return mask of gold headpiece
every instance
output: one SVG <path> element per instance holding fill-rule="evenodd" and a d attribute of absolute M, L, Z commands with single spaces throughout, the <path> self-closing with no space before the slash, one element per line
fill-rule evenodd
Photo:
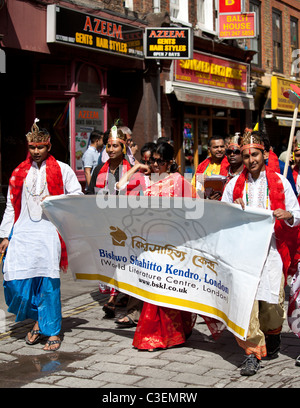
<path fill-rule="evenodd" d="M 235 134 L 235 135 L 231 137 L 228 145 L 228 148 L 239 149 L 240 147 L 240 142 L 241 136 L 239 132 L 238 132 L 236 133 Z"/>
<path fill-rule="evenodd" d="M 28 132 L 26 135 L 28 145 L 49 145 L 50 143 L 50 135 L 45 129 L 41 130 L 39 128 L 36 123 L 40 120 L 36 118 L 31 128 L 31 132 Z"/>
<path fill-rule="evenodd" d="M 116 141 L 121 143 L 122 145 L 123 143 L 123 153 L 126 154 L 126 136 L 122 131 L 120 128 L 119 130 L 115 124 L 111 129 L 109 134 L 108 141 Z"/>
<path fill-rule="evenodd" d="M 245 150 L 247 148 L 254 148 L 262 150 L 264 150 L 264 146 L 263 142 L 261 138 L 258 134 L 253 134 L 253 130 L 248 128 L 246 128 L 243 135 L 241 142 L 241 151 Z"/>

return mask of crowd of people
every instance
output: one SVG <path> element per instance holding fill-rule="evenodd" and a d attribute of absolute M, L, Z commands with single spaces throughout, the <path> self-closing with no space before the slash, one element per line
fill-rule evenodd
<path fill-rule="evenodd" d="M 140 150 L 140 159 L 137 158 L 138 147 L 132 139 L 132 133 L 128 127 L 113 126 L 109 131 L 103 133 L 94 131 L 90 137 L 90 145 L 83 156 L 83 165 L 86 178 L 85 194 L 118 194 L 177 197 L 182 196 L 239 204 L 244 210 L 246 206 L 271 210 L 275 219 L 273 232 L 268 254 L 262 272 L 251 314 L 249 328 L 246 340 L 237 339 L 238 344 L 244 349 L 247 357 L 241 369 L 241 375 L 252 376 L 260 369 L 262 357 L 276 358 L 280 350 L 282 325 L 286 317 L 284 306 L 284 289 L 291 274 L 288 324 L 299 338 L 300 331 L 294 323 L 298 318 L 300 299 L 300 275 L 298 270 L 300 235 L 300 209 L 298 199 L 300 191 L 300 141 L 295 137 L 293 148 L 293 160 L 286 176 L 283 176 L 284 164 L 275 154 L 266 135 L 249 129 L 226 140 L 224 136 L 212 136 L 208 143 L 208 157 L 198 165 L 191 183 L 180 173 L 175 159 L 173 145 L 163 138 L 145 144 Z M 67 165 L 58 161 L 50 154 L 51 140 L 47 129 L 39 129 L 36 121 L 27 135 L 28 157 L 13 172 L 10 179 L 6 208 L 0 228 L 0 235 L 3 239 L 0 245 L 0 253 L 4 254 L 3 270 L 5 299 L 10 313 L 16 314 L 16 322 L 31 318 L 34 322 L 33 328 L 26 336 L 25 340 L 28 345 L 36 344 L 42 335 L 48 337 L 44 350 L 56 350 L 60 347 L 61 315 L 59 271 L 67 269 L 68 262 L 65 244 L 53 225 L 42 212 L 41 203 L 48 195 L 75 194 L 84 194 L 73 170 Z M 191 334 L 197 317 L 195 313 L 159 306 L 122 294 L 117 290 L 99 283 L 99 290 L 110 297 L 103 307 L 106 318 L 116 318 L 115 322 L 120 327 L 136 327 L 132 345 L 139 350 L 153 351 L 183 344 Z M 202 316 L 213 334 L 212 327 L 219 324 L 218 332 L 222 332 L 222 324 L 213 319 Z M 117 306 L 126 306 L 125 316 L 116 317 Z M 300 356 L 295 363 L 300 366 Z M 208 184 L 212 179 L 215 184 Z"/>

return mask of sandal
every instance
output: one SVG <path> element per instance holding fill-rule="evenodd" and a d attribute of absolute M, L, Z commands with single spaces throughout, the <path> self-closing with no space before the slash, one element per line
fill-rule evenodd
<path fill-rule="evenodd" d="M 105 312 L 106 316 L 106 317 L 111 318 L 115 317 L 115 305 L 113 303 L 109 302 L 105 304 L 102 309 Z"/>
<path fill-rule="evenodd" d="M 53 345 L 58 344 L 58 347 L 57 347 L 53 349 L 45 349 L 44 347 L 44 351 L 56 351 L 60 348 L 61 344 L 61 340 L 50 340 L 48 339 L 45 346 L 48 345 L 48 347 L 51 347 Z"/>
<path fill-rule="evenodd" d="M 26 334 L 25 340 L 26 344 L 31 345 L 32 345 L 36 344 L 39 340 L 41 336 L 40 331 L 38 330 L 33 330 L 33 328 L 30 332 L 31 336 L 37 335 L 35 336 L 37 336 L 35 340 L 31 341 L 30 340 L 27 333 L 27 336 Z"/>
<path fill-rule="evenodd" d="M 124 316 L 123 318 L 118 318 L 120 319 L 115 320 L 115 323 L 122 327 L 134 327 L 138 325 L 128 316 Z M 129 319 L 126 321 L 121 321 L 122 319 L 126 319 L 124 318 Z"/>

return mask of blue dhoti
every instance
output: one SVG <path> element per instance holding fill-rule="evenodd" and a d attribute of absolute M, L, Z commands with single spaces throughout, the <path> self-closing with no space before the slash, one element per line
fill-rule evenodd
<path fill-rule="evenodd" d="M 44 336 L 54 336 L 60 334 L 62 317 L 61 312 L 60 279 L 56 278 L 38 277 L 28 279 L 7 281 L 3 281 L 5 299 L 8 306 L 8 312 L 12 313 L 16 315 L 16 322 L 22 321 L 26 319 L 32 319 L 38 322 L 40 331 Z"/>

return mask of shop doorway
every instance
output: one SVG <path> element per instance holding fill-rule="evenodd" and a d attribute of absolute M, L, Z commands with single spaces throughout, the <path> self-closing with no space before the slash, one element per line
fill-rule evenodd
<path fill-rule="evenodd" d="M 127 100 L 120 99 L 116 100 L 111 101 L 111 99 L 108 103 L 107 128 L 109 129 L 118 121 L 119 125 L 124 126 L 128 126 Z"/>
<path fill-rule="evenodd" d="M 60 100 L 36 100 L 36 116 L 39 120 L 38 125 L 41 128 L 46 128 L 50 132 L 52 148 L 51 149 L 51 153 L 56 159 L 68 164 L 70 164 L 69 134 L 69 102 Z"/>
<path fill-rule="evenodd" d="M 194 173 L 199 163 L 203 161 L 208 156 L 208 141 L 211 136 L 216 135 L 227 137 L 233 136 L 237 132 L 241 132 L 241 126 L 244 121 L 244 114 L 239 110 L 206 107 L 195 105 L 186 105 L 184 107 L 184 117 L 182 153 L 183 159 L 181 163 L 181 168 L 184 173 Z"/>

